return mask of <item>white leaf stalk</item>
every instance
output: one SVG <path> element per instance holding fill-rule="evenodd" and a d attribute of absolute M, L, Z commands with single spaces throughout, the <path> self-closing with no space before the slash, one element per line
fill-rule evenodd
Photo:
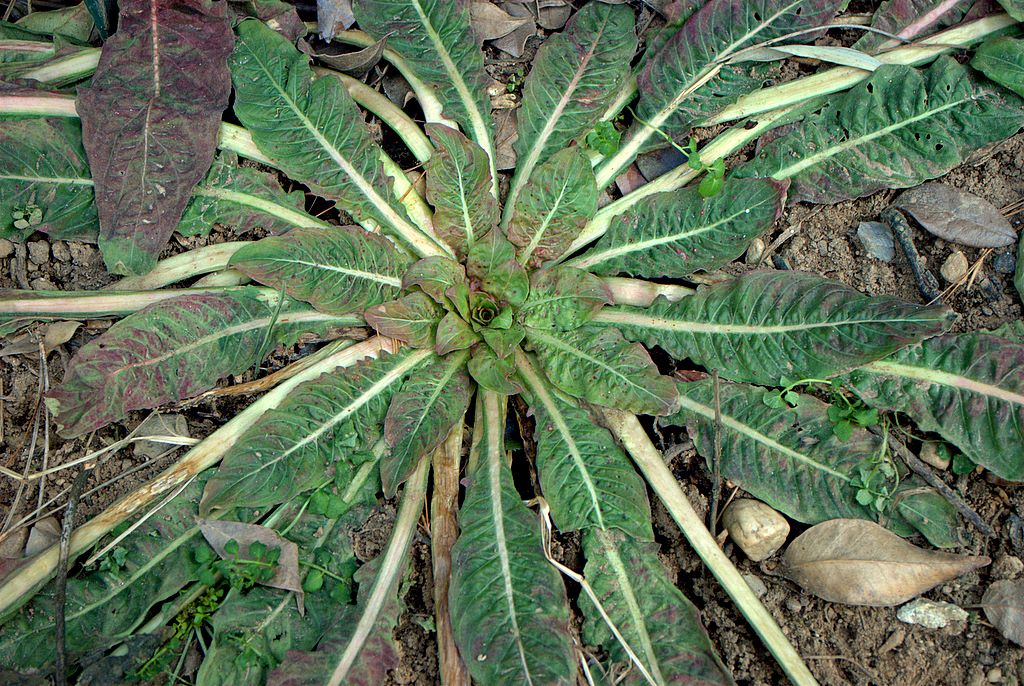
<path fill-rule="evenodd" d="M 631 455 L 652 488 L 659 497 L 691 545 L 731 598 L 795 686 L 817 686 L 817 682 L 791 643 L 709 532 L 666 465 L 662 455 L 655 447 L 634 415 L 613 409 L 595 408 L 598 415 Z"/>

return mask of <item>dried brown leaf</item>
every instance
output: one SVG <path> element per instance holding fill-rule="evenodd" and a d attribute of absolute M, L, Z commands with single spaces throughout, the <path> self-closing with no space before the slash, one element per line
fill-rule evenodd
<path fill-rule="evenodd" d="M 300 49 L 336 70 L 356 78 L 362 78 L 380 61 L 386 45 L 387 37 L 386 37 L 365 48 L 356 51 L 344 53 L 326 52 L 317 52 L 300 44 Z"/>
<path fill-rule="evenodd" d="M 299 613 L 304 615 L 304 597 L 298 563 L 298 547 L 294 542 L 288 541 L 272 530 L 262 526 L 231 521 L 204 520 L 200 522 L 200 529 L 206 540 L 222 559 L 233 559 L 226 552 L 224 547 L 231 539 L 238 542 L 238 558 L 245 559 L 249 556 L 249 547 L 252 543 L 259 542 L 264 544 L 269 548 L 280 548 L 281 552 L 275 570 L 275 575 L 263 585 L 295 592 Z"/>
<path fill-rule="evenodd" d="M 515 58 L 521 57 L 525 51 L 525 47 L 529 38 L 537 34 L 537 28 L 533 15 L 530 10 L 519 4 L 505 2 L 501 8 L 513 17 L 524 20 L 523 24 L 510 33 L 493 41 L 491 45 Z"/>
<path fill-rule="evenodd" d="M 1004 247 L 1015 242 L 1016 234 L 1010 223 L 994 205 L 979 196 L 940 182 L 929 182 L 907 191 L 898 197 L 894 206 L 908 212 L 928 231 L 940 238 L 963 245 L 982 248 Z"/>
<path fill-rule="evenodd" d="M 1005 638 L 1019 645 L 1024 646 L 1024 579 L 1017 580 L 1002 580 L 994 583 L 986 590 L 981 603 L 988 621 L 992 623 Z"/>
<path fill-rule="evenodd" d="M 59 321 L 48 325 L 43 336 L 43 351 L 47 354 L 68 341 L 82 324 L 76 321 Z M 6 346 L 0 350 L 0 357 L 21 354 L 37 354 L 39 349 L 37 340 L 33 334 L 25 333 L 15 338 Z"/>
<path fill-rule="evenodd" d="M 875 523 L 857 519 L 835 519 L 813 526 L 796 539 L 787 549 L 783 559 L 784 575 L 805 589 L 828 601 L 854 605 L 891 606 L 900 604 L 954 577 L 989 564 L 990 558 L 983 556 L 963 556 L 916 547 Z"/>
<path fill-rule="evenodd" d="M 506 36 L 524 25 L 533 25 L 533 20 L 529 16 L 521 17 L 514 16 L 490 2 L 480 1 L 472 3 L 470 7 L 471 15 L 471 24 L 478 41 L 493 40 Z"/>

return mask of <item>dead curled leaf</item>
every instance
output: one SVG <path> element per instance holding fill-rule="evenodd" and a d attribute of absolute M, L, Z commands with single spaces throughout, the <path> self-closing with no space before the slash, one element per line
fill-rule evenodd
<path fill-rule="evenodd" d="M 295 592 L 300 615 L 304 613 L 304 596 L 298 562 L 298 547 L 294 542 L 288 541 L 272 530 L 262 526 L 231 521 L 204 520 L 200 522 L 200 530 L 209 544 L 223 560 L 233 557 L 226 553 L 224 545 L 233 539 L 238 542 L 238 558 L 245 559 L 248 555 L 250 545 L 255 542 L 263 543 L 269 548 L 281 548 L 274 576 L 263 585 Z"/>
<path fill-rule="evenodd" d="M 928 182 L 905 192 L 898 197 L 894 206 L 909 213 L 927 230 L 934 235 L 948 241 L 971 247 L 992 248 L 1008 246 L 1016 241 L 1016 233 L 1009 222 L 993 204 L 978 196 L 946 184 L 937 182 Z"/>
<path fill-rule="evenodd" d="M 856 519 L 834 519 L 811 527 L 790 544 L 783 558 L 783 574 L 806 590 L 828 601 L 854 605 L 891 606 L 901 604 L 954 577 L 989 564 L 990 558 L 983 556 L 964 556 L 918 548 L 873 522 Z"/>
<path fill-rule="evenodd" d="M 71 339 L 78 328 L 82 326 L 81 322 L 73 321 L 57 321 L 46 326 L 45 332 L 42 336 L 43 351 L 48 354 Z M 0 357 L 18 354 L 37 354 L 39 350 L 38 338 L 33 334 L 27 333 L 16 338 L 0 350 Z"/>
<path fill-rule="evenodd" d="M 990 585 L 983 596 L 981 604 L 988 620 L 1005 638 L 1019 645 L 1024 646 L 1024 579 L 1019 580 L 1001 580 Z"/>

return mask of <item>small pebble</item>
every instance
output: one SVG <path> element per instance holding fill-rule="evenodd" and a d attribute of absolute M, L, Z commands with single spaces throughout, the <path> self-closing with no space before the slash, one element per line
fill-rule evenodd
<path fill-rule="evenodd" d="M 925 442 L 922 446 L 920 453 L 920 459 L 931 466 L 941 470 L 945 470 L 949 467 L 950 459 L 942 456 L 938 451 L 939 442 Z"/>
<path fill-rule="evenodd" d="M 71 254 L 66 242 L 60 241 L 56 241 L 51 247 L 54 258 L 58 261 L 62 262 L 66 262 L 70 260 Z"/>
<path fill-rule="evenodd" d="M 753 592 L 757 598 L 762 598 L 767 592 L 767 586 L 760 578 L 752 574 L 741 574 L 742 577 Z"/>
<path fill-rule="evenodd" d="M 745 255 L 745 263 L 749 265 L 755 265 L 760 261 L 764 254 L 766 248 L 765 243 L 761 238 L 755 238 L 749 245 Z"/>
<path fill-rule="evenodd" d="M 991 568 L 991 574 L 994 579 L 1015 579 L 1024 573 L 1024 563 L 1020 558 L 1010 555 L 1000 555 L 995 558 Z"/>
<path fill-rule="evenodd" d="M 949 283 L 955 283 L 965 276 L 969 267 L 968 261 L 965 255 L 960 251 L 955 251 L 944 262 L 940 270 L 942 277 Z"/>
<path fill-rule="evenodd" d="M 756 562 L 761 561 L 771 556 L 785 543 L 790 531 L 789 523 L 782 515 L 763 502 L 745 498 L 733 502 L 723 513 L 723 523 L 733 541 L 741 548 L 748 558 Z"/>
<path fill-rule="evenodd" d="M 989 683 L 1001 683 L 1002 679 L 1002 672 L 1000 668 L 996 667 L 989 670 L 986 675 L 986 678 Z"/>
<path fill-rule="evenodd" d="M 45 264 L 49 258 L 49 244 L 45 241 L 32 241 L 27 244 L 28 254 L 29 261 L 37 265 Z"/>
<path fill-rule="evenodd" d="M 993 269 L 997 272 L 1007 274 L 1011 274 L 1015 271 L 1016 265 L 1016 259 L 1015 254 L 1011 251 L 1007 251 L 996 255 L 992 262 Z"/>
<path fill-rule="evenodd" d="M 803 605 L 797 598 L 791 597 L 786 599 L 785 604 L 786 608 L 792 612 L 799 612 L 803 609 Z"/>
<path fill-rule="evenodd" d="M 29 284 L 31 289 L 36 290 L 58 290 L 56 285 L 49 279 L 45 277 L 39 277 L 31 280 Z"/>
<path fill-rule="evenodd" d="M 872 221 L 873 222 L 862 222 L 858 225 L 857 236 L 869 256 L 887 263 L 892 261 L 895 255 L 895 244 L 891 229 L 885 223 Z"/>
<path fill-rule="evenodd" d="M 961 608 L 951 603 L 940 601 L 934 601 L 923 598 L 918 598 L 902 606 L 897 612 L 897 618 L 905 623 L 917 625 L 932 629 L 936 629 L 945 627 L 952 623 L 966 621 L 969 614 Z"/>
<path fill-rule="evenodd" d="M 15 250 L 14 244 L 9 240 L 0 238 L 0 258 L 4 258 L 9 256 L 13 254 Z"/>
<path fill-rule="evenodd" d="M 878 653 L 883 654 L 894 650 L 904 643 L 906 632 L 903 628 L 897 628 L 886 640 L 880 647 Z"/>

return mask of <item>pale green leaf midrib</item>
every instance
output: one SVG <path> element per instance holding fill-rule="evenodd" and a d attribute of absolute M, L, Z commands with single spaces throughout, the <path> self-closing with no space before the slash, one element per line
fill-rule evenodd
<path fill-rule="evenodd" d="M 626 384 L 627 386 L 636 390 L 643 394 L 655 399 L 659 405 L 665 405 L 665 400 L 656 394 L 650 392 L 642 385 L 637 383 L 624 374 L 620 372 L 603 361 L 565 343 L 556 337 L 549 335 L 540 330 L 531 328 L 530 331 L 535 337 L 544 339 L 547 344 L 568 354 L 578 357 L 603 369 Z"/>
<path fill-rule="evenodd" d="M 811 167 L 826 159 L 867 143 L 905 127 L 924 120 L 965 103 L 973 101 L 974 97 L 968 97 L 951 102 L 882 128 L 876 131 L 843 142 L 826 148 L 814 154 L 804 157 L 798 161 L 773 173 L 772 178 L 779 180 L 788 179 L 802 171 Z"/>
<path fill-rule="evenodd" d="M 497 198 L 497 181 L 498 177 L 495 161 L 495 154 L 487 125 L 472 96 L 459 68 L 457 67 L 422 5 L 421 0 L 410 0 L 424 28 L 455 88 L 471 121 L 473 130 L 473 138 L 483 149 L 488 158 L 488 164 L 491 174 L 491 194 Z"/>
<path fill-rule="evenodd" d="M 845 482 L 852 481 L 848 475 L 830 468 L 819 462 L 782 444 L 740 420 L 724 413 L 720 413 L 721 422 L 724 426 L 772 451 L 777 452 L 798 462 L 820 471 Z M 713 408 L 702 404 L 680 392 L 681 407 L 704 417 L 712 421 L 716 421 L 716 414 Z"/>
<path fill-rule="evenodd" d="M 402 219 L 390 204 L 376 192 L 372 185 L 318 130 L 288 93 L 281 87 L 268 67 L 261 59 L 257 51 L 250 46 L 249 53 L 258 65 L 273 88 L 316 142 L 321 147 L 352 181 L 363 195 L 381 214 L 387 218 L 401 235 L 421 235 L 418 229 Z"/>
<path fill-rule="evenodd" d="M 322 422 L 315 430 L 309 432 L 301 439 L 274 457 L 262 463 L 245 476 L 249 478 L 286 460 L 294 453 L 304 448 L 341 422 L 347 420 L 373 399 L 385 391 L 392 384 L 421 363 L 432 352 L 428 350 L 416 350 L 394 368 L 390 370 L 368 388 L 354 398 L 341 410 Z"/>
<path fill-rule="evenodd" d="M 519 259 L 520 263 L 525 265 L 528 261 L 542 240 L 554 218 L 561 208 L 564 199 L 568 191 L 570 180 L 567 174 L 557 196 L 551 203 L 550 209 L 547 213 L 525 249 Z"/>
<path fill-rule="evenodd" d="M 940 316 L 930 319 L 918 317 L 912 318 L 874 318 L 850 319 L 793 324 L 772 325 L 717 324 L 708 321 L 672 319 L 612 308 L 604 308 L 592 319 L 596 323 L 617 324 L 674 333 L 701 333 L 725 335 L 769 335 L 848 326 L 911 324 L 918 325 L 929 322 L 942 322 L 944 317 Z"/>
<path fill-rule="evenodd" d="M 860 370 L 877 374 L 892 375 L 924 381 L 939 385 L 966 390 L 977 394 L 994 398 L 1010 403 L 1024 406 L 1024 394 L 1013 392 L 988 383 L 983 382 L 961 375 L 930 368 L 903 364 L 885 360 L 880 360 L 863 366 Z"/>
<path fill-rule="evenodd" d="M 256 195 L 219 187 L 198 185 L 193 190 L 193 195 L 210 197 L 249 207 L 260 212 L 271 215 L 300 227 L 315 227 L 332 228 L 331 224 L 301 212 L 260 197 Z"/>
<path fill-rule="evenodd" d="M 1 174 L 0 181 L 13 181 L 62 185 L 93 186 L 94 182 L 91 178 L 71 177 L 59 177 L 29 176 L 9 174 Z"/>
<path fill-rule="evenodd" d="M 418 433 L 427 416 L 451 380 L 465 362 L 469 355 L 469 350 L 461 350 L 451 355 L 447 360 L 449 364 L 444 373 L 424 403 L 414 426 L 407 433 L 407 437 L 413 437 Z"/>
<path fill-rule="evenodd" d="M 116 370 L 110 374 L 111 379 L 121 373 L 129 370 L 151 366 L 165 361 L 173 357 L 189 353 L 222 338 L 226 338 L 252 330 L 265 328 L 273 324 L 282 325 L 300 322 L 334 322 L 358 325 L 362 321 L 358 317 L 346 315 L 345 316 L 331 315 L 313 310 L 281 314 L 275 319 L 272 315 L 251 320 L 228 327 L 222 328 L 210 334 L 201 337 L 189 343 L 153 357 L 147 358 L 139 362 L 127 364 Z"/>
<path fill-rule="evenodd" d="M 338 273 L 364 280 L 379 283 L 397 288 L 401 288 L 402 283 L 401 278 L 389 276 L 382 274 L 360 270 L 308 260 L 302 260 L 297 258 L 268 257 L 264 258 L 255 258 L 254 261 L 265 263 L 273 263 L 285 265 L 293 265 L 313 268 L 321 271 Z"/>

